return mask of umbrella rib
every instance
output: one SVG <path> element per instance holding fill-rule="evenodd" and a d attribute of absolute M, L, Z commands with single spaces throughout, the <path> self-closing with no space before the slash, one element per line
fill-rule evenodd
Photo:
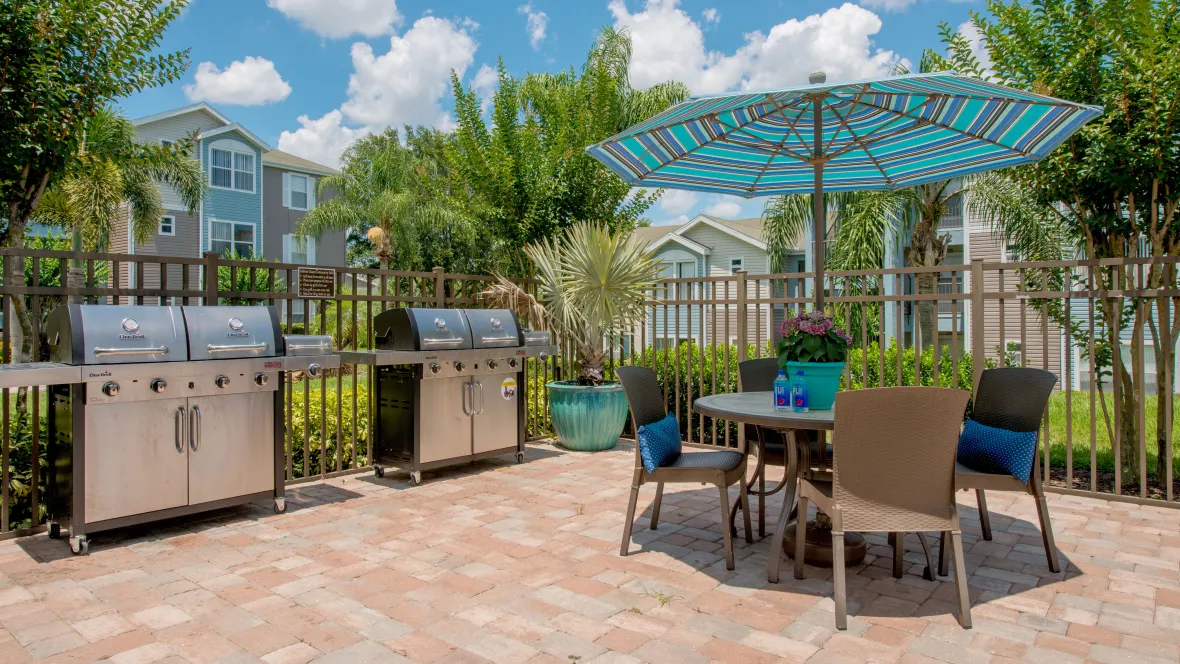
<path fill-rule="evenodd" d="M 755 192 L 760 181 L 778 153 L 772 153 L 749 188 L 751 194 Z M 786 142 L 790 137 L 792 133 L 788 132 L 783 137 L 778 145 L 778 149 L 782 150 Z M 794 123 L 782 113 L 780 108 L 779 113 L 787 121 L 789 126 L 793 129 Z M 777 104 L 768 93 L 767 97 L 771 104 L 778 108 Z"/>
<path fill-rule="evenodd" d="M 810 161 L 811 157 L 803 155 L 794 151 L 782 147 L 774 143 L 749 132 L 743 128 L 739 127 L 735 127 L 725 134 L 734 133 L 739 133 L 767 146 L 773 150 L 773 155 L 784 154 L 804 162 Z M 718 119 L 717 122 L 724 127 L 731 127 Z M 718 140 L 725 140 L 727 136 L 721 136 Z"/>
<path fill-rule="evenodd" d="M 852 131 L 845 120 L 835 110 L 835 108 L 832 104 L 825 101 L 827 106 L 841 121 L 841 123 L 855 139 L 856 135 Z M 823 149 L 823 154 L 827 154 L 835 142 L 838 135 L 838 129 Z M 856 100 L 859 100 L 868 90 L 868 84 L 865 84 L 857 95 Z M 839 99 L 839 95 L 834 95 Z"/>
<path fill-rule="evenodd" d="M 839 119 L 841 124 L 849 133 L 853 137 L 853 141 L 861 145 L 861 148 L 874 165 L 891 188 L 894 186 L 894 182 L 885 171 L 877 159 L 870 152 L 867 145 L 861 144 L 861 139 L 859 138 L 848 124 L 845 118 L 842 116 L 829 104 L 829 108 L 834 115 Z"/>
<path fill-rule="evenodd" d="M 659 168 L 652 169 L 645 173 L 636 177 L 634 182 L 641 182 L 647 177 L 658 172 L 660 168 L 672 164 L 702 148 L 710 144 L 713 141 L 703 141 L 687 150 L 682 154 L 667 162 L 660 164 Z M 727 130 L 721 133 L 715 140 L 725 140 L 726 136 L 730 133 L 744 130 L 745 126 L 751 124 L 761 118 L 753 119 L 745 124 L 733 127 L 721 121 L 717 114 L 711 114 L 712 119 Z M 692 121 L 701 120 L 701 115 L 693 118 L 676 123 L 682 125 L 687 124 Z M 647 130 L 641 133 L 649 134 L 669 127 L 664 127 Z M 640 134 L 634 134 L 631 136 L 637 136 Z"/>
<path fill-rule="evenodd" d="M 1017 148 L 1004 145 L 994 140 L 975 134 L 954 128 L 950 126 L 927 120 L 926 122 L 945 130 L 975 139 L 1018 154 L 1025 157 L 1031 157 L 1031 154 Z M 900 115 L 897 111 L 866 102 L 860 101 L 858 104 L 893 114 Z M 939 97 L 933 97 L 923 104 L 922 107 L 944 96 L 940 95 Z"/>
<path fill-rule="evenodd" d="M 867 103 L 859 100 L 855 102 L 857 105 L 866 106 L 879 110 L 887 112 L 894 117 L 887 122 L 869 131 L 866 135 L 862 137 L 862 141 L 869 141 L 874 135 L 885 130 L 903 119 L 921 120 L 910 115 L 916 112 L 920 112 L 927 106 L 935 101 L 936 97 L 931 97 L 919 105 L 904 113 L 873 105 Z M 842 154 L 847 149 L 842 149 L 835 154 L 837 155 Z M 888 136 L 895 135 L 896 132 L 890 132 Z M 902 131 L 907 130 L 903 126 Z"/>
<path fill-rule="evenodd" d="M 786 115 L 784 111 L 786 105 L 780 103 L 773 99 L 768 93 L 766 96 L 777 112 L 788 124 L 789 134 L 793 133 L 798 140 L 800 144 L 804 146 L 810 156 L 813 160 L 816 156 L 811 148 L 798 132 L 797 127 L 798 122 L 803 118 L 804 113 L 800 113 L 798 117 L 793 120 Z"/>

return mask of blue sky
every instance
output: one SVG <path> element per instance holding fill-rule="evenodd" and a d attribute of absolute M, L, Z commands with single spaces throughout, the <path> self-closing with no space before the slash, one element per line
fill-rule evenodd
<path fill-rule="evenodd" d="M 633 83 L 638 87 L 674 77 L 699 93 L 749 88 L 759 89 L 805 83 L 809 71 L 825 69 L 831 82 L 885 74 L 899 60 L 916 68 L 923 47 L 938 46 L 937 25 L 942 21 L 962 27 L 972 9 L 982 9 L 982 0 L 860 0 L 859 4 L 811 0 L 528 0 L 194 0 L 167 32 L 162 50 L 191 48 L 192 65 L 180 82 L 130 97 L 121 103 L 129 116 L 137 117 L 205 100 L 274 146 L 332 166 L 345 146 L 363 134 L 406 123 L 445 126 L 451 123 L 450 70 L 485 96 L 495 88 L 493 69 L 500 57 L 513 75 L 580 65 L 601 25 L 629 28 L 634 38 Z M 702 212 L 728 217 L 757 216 L 764 202 L 670 191 L 647 215 L 656 224 L 675 223 Z"/>

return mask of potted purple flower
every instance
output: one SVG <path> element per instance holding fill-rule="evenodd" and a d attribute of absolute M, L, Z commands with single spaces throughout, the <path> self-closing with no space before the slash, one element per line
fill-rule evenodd
<path fill-rule="evenodd" d="M 779 366 L 792 379 L 801 371 L 807 383 L 810 408 L 820 410 L 831 409 L 845 366 L 847 354 L 853 340 L 844 330 L 837 327 L 832 319 L 821 311 L 808 311 L 786 320 L 779 327 L 779 339 L 776 346 Z"/>

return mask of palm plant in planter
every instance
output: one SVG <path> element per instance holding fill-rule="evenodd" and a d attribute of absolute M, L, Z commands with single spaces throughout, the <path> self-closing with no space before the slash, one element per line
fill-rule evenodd
<path fill-rule="evenodd" d="M 810 407 L 817 410 L 826 410 L 832 407 L 852 339 L 844 330 L 836 326 L 832 318 L 820 311 L 810 311 L 801 313 L 784 321 L 779 328 L 779 339 L 776 345 L 779 367 L 787 372 L 789 379 L 801 373 L 807 382 Z"/>
<path fill-rule="evenodd" d="M 594 224 L 582 223 L 572 226 L 559 239 L 545 239 L 524 248 L 533 265 L 538 284 L 536 298 L 504 277 L 482 294 L 492 305 L 517 310 L 520 314 L 538 319 L 560 339 L 572 342 L 576 358 L 576 379 L 548 383 L 551 415 L 559 441 L 566 448 L 585 451 L 608 450 L 615 445 L 626 420 L 627 404 L 620 383 L 605 378 L 608 345 L 642 322 L 647 293 L 653 286 L 660 264 L 625 232 L 612 232 Z"/>

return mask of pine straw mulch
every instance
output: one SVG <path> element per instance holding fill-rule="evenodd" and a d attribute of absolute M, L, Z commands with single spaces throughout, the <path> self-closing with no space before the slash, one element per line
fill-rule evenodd
<path fill-rule="evenodd" d="M 1065 468 L 1050 468 L 1050 477 L 1049 486 L 1069 488 L 1087 492 L 1091 490 L 1091 474 L 1089 470 L 1083 469 L 1074 469 L 1072 483 L 1067 483 Z M 1114 494 L 1115 490 L 1115 476 L 1113 472 L 1098 471 L 1096 479 L 1096 488 L 1099 493 Z M 1166 485 L 1152 475 L 1148 480 L 1146 497 L 1150 499 L 1167 500 Z M 1125 496 L 1140 497 L 1140 486 L 1138 482 L 1123 482 L 1120 493 Z M 1180 497 L 1180 477 L 1174 477 L 1173 484 L 1173 497 Z"/>

